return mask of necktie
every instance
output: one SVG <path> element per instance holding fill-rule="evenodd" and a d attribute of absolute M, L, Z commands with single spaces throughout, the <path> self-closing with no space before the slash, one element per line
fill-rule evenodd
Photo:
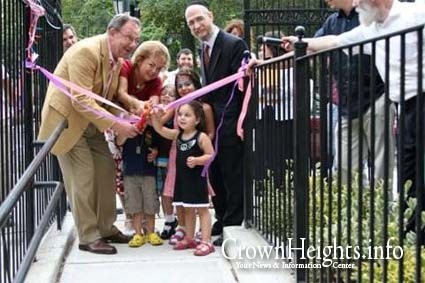
<path fill-rule="evenodd" d="M 207 67 L 208 66 L 210 61 L 210 57 L 209 52 L 210 48 L 208 44 L 204 44 L 204 49 L 202 50 L 204 50 L 203 55 L 204 65 Z"/>

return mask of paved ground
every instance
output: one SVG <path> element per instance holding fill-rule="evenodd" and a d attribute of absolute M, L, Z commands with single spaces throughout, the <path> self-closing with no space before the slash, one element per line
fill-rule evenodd
<path fill-rule="evenodd" d="M 36 260 L 31 267 L 26 279 L 25 283 L 89 283 L 93 282 L 112 283 L 136 282 L 159 283 L 178 282 L 187 283 L 192 281 L 198 283 L 232 283 L 236 282 L 243 283 L 289 283 L 296 282 L 289 269 L 257 268 L 239 268 L 240 264 L 251 264 L 255 262 L 264 262 L 271 265 L 276 261 L 250 260 L 228 260 L 223 256 L 223 252 L 220 247 L 213 253 L 204 257 L 197 257 L 193 255 L 193 250 L 174 251 L 168 243 L 156 247 L 146 244 L 139 248 L 131 248 L 124 244 L 116 245 L 119 254 L 113 255 L 98 255 L 78 250 L 78 242 L 75 238 L 75 229 L 71 214 L 68 213 L 61 231 L 56 230 L 56 225 L 53 225 L 41 244 L 37 253 Z M 226 227 L 224 234 L 225 239 L 232 239 L 232 245 L 226 245 L 226 255 L 235 255 L 242 249 L 249 247 L 261 247 L 269 244 L 253 229 L 246 229 L 241 226 Z M 116 224 L 119 229 L 124 230 L 124 215 L 119 215 Z M 162 229 L 164 220 L 158 217 L 156 227 Z"/>
<path fill-rule="evenodd" d="M 124 244 L 116 245 L 118 251 L 118 255 L 98 255 L 78 250 L 78 241 L 74 241 L 72 248 L 65 262 L 59 282 L 63 283 L 86 282 L 98 282 L 107 283 L 128 282 L 138 280 L 151 283 L 184 282 L 192 281 L 210 283 L 230 283 L 237 282 L 232 272 L 232 266 L 221 254 L 221 250 L 216 250 L 216 252 L 204 257 L 195 257 L 192 250 L 178 251 L 174 251 L 171 246 L 166 243 L 164 245 L 155 247 L 147 244 L 139 248 L 131 248 Z M 123 217 L 121 214 L 117 223 L 118 228 L 122 229 L 123 223 Z M 162 219 L 158 219 L 157 226 L 162 228 L 163 223 Z"/>

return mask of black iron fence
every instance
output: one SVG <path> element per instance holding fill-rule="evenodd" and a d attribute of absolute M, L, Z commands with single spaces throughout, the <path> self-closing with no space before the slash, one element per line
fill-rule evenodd
<path fill-rule="evenodd" d="M 253 97 L 247 122 L 246 183 L 248 198 L 246 204 L 246 223 L 256 228 L 273 246 L 284 247 L 283 259 L 309 265 L 296 268 L 296 282 L 424 282 L 423 273 L 425 269 L 424 230 L 425 225 L 424 158 L 424 95 L 423 74 L 424 70 L 423 39 L 424 25 L 382 37 L 305 56 L 307 45 L 301 41 L 295 45 L 296 58 L 278 59 L 256 67 L 253 77 Z M 340 98 L 333 108 L 332 97 L 336 95 Z M 287 251 L 290 246 L 304 249 Z"/>
<path fill-rule="evenodd" d="M 47 80 L 39 73 L 25 69 L 26 49 L 30 24 L 30 13 L 25 1 L 2 0 L 0 4 L 0 59 L 1 63 L 0 78 L 0 115 L 1 119 L 0 130 L 0 158 L 1 162 L 0 179 L 0 282 L 22 282 L 25 274 L 34 258 L 36 248 L 40 242 L 46 227 L 52 223 L 53 219 L 52 215 L 58 216 L 58 226 L 66 211 L 65 195 L 61 192 L 60 183 L 51 183 L 45 181 L 60 180 L 55 160 L 51 157 L 46 157 L 46 147 L 43 154 L 38 154 L 38 148 L 34 143 L 40 119 L 40 112 L 43 99 L 47 86 Z M 40 1 L 47 10 L 47 14 L 41 18 L 37 27 L 36 41 L 32 48 L 39 56 L 38 63 L 52 72 L 62 53 L 62 33 L 59 15 L 60 9 L 58 1 L 46 1 Z M 60 211 L 55 211 L 55 207 L 61 207 Z"/>
<path fill-rule="evenodd" d="M 311 37 L 318 28 L 333 11 L 328 8 L 324 0 L 272 0 L 268 1 L 260 0 L 244 0 L 244 7 L 245 39 L 251 49 L 258 57 L 262 57 L 261 45 L 257 41 L 257 37 L 266 35 L 273 37 L 278 37 L 283 34 L 291 34 L 296 26 L 303 25 L 307 30 L 306 35 Z"/>

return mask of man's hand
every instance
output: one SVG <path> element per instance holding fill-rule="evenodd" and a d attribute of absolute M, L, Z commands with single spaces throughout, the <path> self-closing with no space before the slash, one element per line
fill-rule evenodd
<path fill-rule="evenodd" d="M 128 123 L 124 122 L 116 121 L 111 127 L 112 130 L 116 132 L 118 136 L 122 136 L 124 138 L 132 138 L 138 135 L 140 133 L 139 132 L 136 126 L 133 124 Z"/>
<path fill-rule="evenodd" d="M 255 66 L 264 62 L 263 60 L 252 58 L 254 59 L 250 59 L 248 65 L 246 72 L 247 77 L 248 76 L 251 76 L 252 72 L 253 74 L 253 69 Z"/>
<path fill-rule="evenodd" d="M 282 42 L 281 47 L 287 52 L 293 51 L 294 49 L 294 43 L 299 39 L 295 36 L 286 36 L 282 37 Z"/>

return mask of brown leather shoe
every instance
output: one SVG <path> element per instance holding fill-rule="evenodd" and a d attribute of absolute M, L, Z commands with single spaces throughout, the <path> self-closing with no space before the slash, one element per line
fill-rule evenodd
<path fill-rule="evenodd" d="M 131 237 L 125 235 L 121 232 L 119 232 L 115 234 L 107 237 L 104 237 L 103 240 L 108 243 L 128 243 L 131 239 Z"/>
<path fill-rule="evenodd" d="M 89 244 L 79 244 L 79 249 L 83 251 L 86 251 L 97 254 L 116 254 L 117 252 L 116 248 L 108 244 L 103 240 L 99 239 Z"/>

